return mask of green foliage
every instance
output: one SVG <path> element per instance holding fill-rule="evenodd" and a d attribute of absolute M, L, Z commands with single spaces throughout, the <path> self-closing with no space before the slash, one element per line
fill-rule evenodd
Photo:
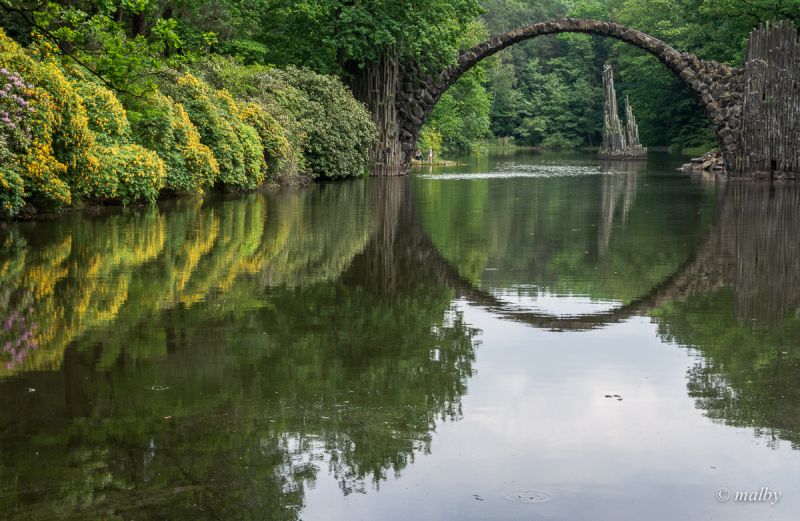
<path fill-rule="evenodd" d="M 467 152 L 475 150 L 490 133 L 491 97 L 487 91 L 488 79 L 487 68 L 493 65 L 492 61 L 488 60 L 469 71 L 444 94 L 424 126 L 424 135 L 429 136 L 439 135 L 441 140 L 441 148 L 448 152 Z M 470 47 L 483 41 L 489 36 L 484 23 L 472 22 L 461 39 L 461 47 Z M 426 150 L 430 146 L 419 141 L 418 146 Z"/>
<path fill-rule="evenodd" d="M 190 119 L 200 132 L 202 142 L 212 150 L 219 166 L 218 183 L 228 188 L 245 190 L 258 188 L 264 180 L 266 169 L 262 153 L 261 142 L 255 129 L 241 120 L 238 113 L 239 109 L 237 102 L 225 91 L 215 89 L 191 74 L 184 74 L 177 77 L 173 85 L 165 84 L 164 90 L 184 105 Z"/>
<path fill-rule="evenodd" d="M 441 152 L 443 147 L 443 138 L 441 133 L 431 125 L 426 125 L 421 130 L 418 142 L 418 148 L 422 151 L 423 157 L 427 157 L 427 153 L 429 150 L 433 150 L 434 154 L 438 156 Z"/>
<path fill-rule="evenodd" d="M 262 39 L 270 49 L 272 63 L 307 65 L 321 72 L 333 72 L 378 61 L 382 56 L 393 55 L 402 60 L 414 60 L 425 68 L 435 69 L 451 62 L 457 53 L 464 30 L 480 11 L 478 0 L 410 0 L 402 2 L 352 2 L 340 0 L 274 0 L 270 2 L 272 9 L 262 16 Z"/>
<path fill-rule="evenodd" d="M 334 77 L 318 74 L 310 70 L 291 67 L 281 69 L 258 66 L 241 66 L 230 60 L 211 60 L 205 64 L 203 75 L 211 84 L 228 89 L 236 96 L 254 101 L 262 106 L 286 132 L 283 137 L 274 123 L 253 121 L 256 126 L 266 124 L 274 127 L 270 134 L 276 143 L 265 148 L 265 154 L 272 155 L 282 161 L 294 162 L 288 153 L 283 138 L 302 155 L 296 158 L 300 170 L 312 176 L 332 178 L 360 176 L 365 173 L 368 148 L 375 138 L 376 132 L 372 118 L 363 105 L 356 100 L 340 80 Z M 249 118 L 255 118 L 250 110 Z"/>
<path fill-rule="evenodd" d="M 270 49 L 265 45 L 256 41 L 235 39 L 221 43 L 216 49 L 220 54 L 232 57 L 241 62 L 247 65 L 268 63 L 269 59 Z"/>
<path fill-rule="evenodd" d="M 104 200 L 116 200 L 125 205 L 135 202 L 146 202 L 151 204 L 155 202 L 164 183 L 164 179 L 166 175 L 164 165 L 156 153 L 137 145 L 125 145 L 121 146 L 100 147 L 98 151 L 102 157 L 99 170 L 93 182 L 94 187 L 90 196 Z"/>
<path fill-rule="evenodd" d="M 184 38 L 177 19 L 158 16 L 157 12 L 166 7 L 155 0 L 125 0 L 121 2 L 50 2 L 29 7 L 28 14 L 21 15 L 37 32 L 43 34 L 104 82 L 115 90 L 141 94 L 155 89 L 155 74 L 167 67 L 191 63 L 215 41 L 212 34 L 206 34 L 204 38 Z"/>
<path fill-rule="evenodd" d="M 204 189 L 213 186 L 219 174 L 219 165 L 211 150 L 201 142 L 200 134 L 182 105 L 173 101 L 170 97 L 157 93 L 138 107 L 138 111 L 129 112 L 134 136 L 137 142 L 148 149 L 155 150 L 164 161 L 166 169 L 165 188 L 173 192 L 186 193 L 202 193 Z"/>

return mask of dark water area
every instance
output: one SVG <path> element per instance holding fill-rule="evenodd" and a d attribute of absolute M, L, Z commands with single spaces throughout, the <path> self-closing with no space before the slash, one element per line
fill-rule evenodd
<path fill-rule="evenodd" d="M 102 216 L 70 215 L 59 221 L 7 224 L 0 236 L 0 520 L 68 519 L 547 520 L 799 519 L 800 501 L 800 190 L 794 185 L 723 183 L 677 173 L 682 158 L 652 153 L 647 163 L 600 163 L 589 155 L 498 153 L 457 167 L 417 169 L 410 178 L 357 180 L 230 199 L 182 200 L 158 208 L 121 211 Z"/>

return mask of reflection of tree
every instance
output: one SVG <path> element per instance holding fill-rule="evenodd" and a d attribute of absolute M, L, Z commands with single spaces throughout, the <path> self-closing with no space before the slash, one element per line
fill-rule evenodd
<path fill-rule="evenodd" d="M 65 223 L 44 223 L 13 227 L 5 237 L 0 264 L 0 299 L 4 311 L 0 319 L 7 324 L 1 338 L 6 349 L 0 352 L 0 376 L 22 370 L 59 368 L 67 344 L 87 333 L 102 336 L 105 329 L 120 330 L 147 315 L 177 306 L 190 306 L 234 289 L 238 278 L 256 275 L 261 285 L 306 284 L 337 277 L 366 244 L 374 226 L 362 184 L 350 183 L 333 190 L 296 191 L 273 197 L 254 196 L 245 200 L 203 204 L 199 201 L 184 201 L 170 211 L 145 210 L 97 219 L 74 218 Z M 118 353 L 106 350 L 105 361 L 114 361 Z"/>
<path fill-rule="evenodd" d="M 10 519 L 123 519 L 148 517 L 164 519 L 298 519 L 306 488 L 326 469 L 334 475 L 344 493 L 360 491 L 404 469 L 419 454 L 431 451 L 431 433 L 437 422 L 458 419 L 474 357 L 475 333 L 451 305 L 453 295 L 434 265 L 423 265 L 413 245 L 419 242 L 406 182 L 375 183 L 328 186 L 317 192 L 297 192 L 266 200 L 259 198 L 151 214 L 163 225 L 164 244 L 130 275 L 125 302 L 111 322 L 73 334 L 56 371 L 23 371 L 0 382 L 0 479 L 8 486 L 0 498 L 0 510 Z M 367 186 L 377 202 L 366 208 L 363 194 L 348 192 Z M 29 236 L 19 235 L 24 252 L 34 252 Z M 130 232 L 120 223 L 109 222 L 120 237 Z M 91 252 L 90 240 L 70 240 Z M 15 299 L 19 288 L 3 285 Z M 377 263 L 373 255 L 380 249 L 386 253 Z M 75 278 L 68 272 L 57 285 Z M 382 206 L 384 214 L 369 213 Z"/>
<path fill-rule="evenodd" d="M 698 349 L 703 361 L 689 371 L 689 392 L 710 417 L 737 426 L 753 427 L 757 433 L 773 440 L 780 438 L 789 440 L 800 449 L 800 346 L 800 243 L 797 239 L 797 231 L 800 227 L 800 191 L 794 186 L 757 186 L 735 183 L 727 185 L 718 216 L 707 243 L 709 264 L 702 282 L 696 286 L 694 295 L 663 306 L 654 312 L 660 333 L 665 339 Z"/>

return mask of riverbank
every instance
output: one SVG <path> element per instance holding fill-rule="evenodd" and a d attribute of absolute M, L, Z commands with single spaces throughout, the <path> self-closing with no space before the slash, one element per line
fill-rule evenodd
<path fill-rule="evenodd" d="M 448 166 L 446 167 L 455 166 L 460 166 L 464 164 L 456 161 L 436 159 L 432 161 L 426 161 L 412 160 L 412 167 L 437 166 Z"/>
<path fill-rule="evenodd" d="M 23 206 L 12 219 L 0 219 L 0 230 L 9 222 L 51 221 L 74 215 L 82 215 L 94 217 L 98 217 L 114 215 L 129 209 L 139 210 L 151 207 L 168 208 L 185 201 L 214 199 L 215 198 L 240 197 L 258 193 L 273 193 L 288 189 L 309 187 L 315 183 L 314 178 L 307 175 L 293 175 L 269 181 L 256 190 L 223 192 L 219 191 L 211 191 L 206 193 L 190 195 L 182 194 L 162 193 L 154 203 L 140 202 L 123 205 L 114 201 L 101 202 L 79 201 L 72 205 L 50 210 L 41 210 L 32 205 Z"/>

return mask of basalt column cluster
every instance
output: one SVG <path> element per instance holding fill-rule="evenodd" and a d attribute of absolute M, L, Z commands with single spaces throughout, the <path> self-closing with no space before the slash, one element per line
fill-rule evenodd
<path fill-rule="evenodd" d="M 626 121 L 624 126 L 620 120 L 612 70 L 607 64 L 603 72 L 604 93 L 605 91 L 603 141 L 602 147 L 598 155 L 599 159 L 624 160 L 641 160 L 646 158 L 647 149 L 640 144 L 638 127 L 628 97 L 625 97 L 625 107 Z"/>

